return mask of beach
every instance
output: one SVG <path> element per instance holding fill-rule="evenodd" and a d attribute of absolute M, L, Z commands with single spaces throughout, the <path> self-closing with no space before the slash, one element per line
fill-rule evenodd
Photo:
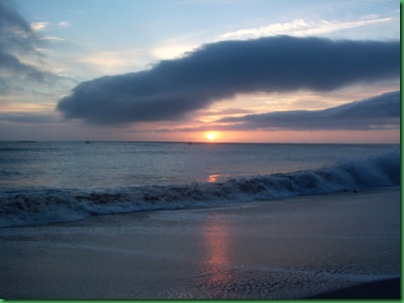
<path fill-rule="evenodd" d="M 0 229 L 0 297 L 6 299 L 284 299 L 309 298 L 328 294 L 365 283 L 385 280 L 392 288 L 386 287 L 386 298 L 399 296 L 397 280 L 400 276 L 400 189 L 387 189 L 300 196 L 270 201 L 258 201 L 217 206 L 208 208 L 150 211 L 92 217 L 72 222 Z M 347 295 L 353 298 L 367 298 L 366 291 L 359 289 Z"/>

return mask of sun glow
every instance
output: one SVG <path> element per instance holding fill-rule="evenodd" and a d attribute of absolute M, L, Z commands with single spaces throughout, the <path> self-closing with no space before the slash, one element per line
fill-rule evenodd
<path fill-rule="evenodd" d="M 210 132 L 206 134 L 206 136 L 209 141 L 213 141 L 216 140 L 217 136 L 218 135 L 214 132 Z"/>

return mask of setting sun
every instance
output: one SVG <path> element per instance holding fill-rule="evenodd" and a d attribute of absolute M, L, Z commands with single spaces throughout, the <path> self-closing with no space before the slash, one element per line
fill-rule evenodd
<path fill-rule="evenodd" d="M 216 133 L 214 132 L 209 132 L 207 135 L 208 140 L 213 141 L 216 139 Z"/>

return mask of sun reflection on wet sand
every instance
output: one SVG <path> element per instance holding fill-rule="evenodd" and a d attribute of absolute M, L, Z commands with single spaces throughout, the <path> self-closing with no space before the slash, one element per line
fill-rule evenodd
<path fill-rule="evenodd" d="M 213 289 L 219 288 L 229 282 L 231 278 L 231 273 L 229 272 L 230 260 L 229 256 L 230 250 L 230 241 L 231 243 L 230 233 L 226 224 L 221 216 L 214 216 L 207 222 L 204 240 L 204 246 L 206 249 L 206 272 L 210 275 L 209 281 Z"/>

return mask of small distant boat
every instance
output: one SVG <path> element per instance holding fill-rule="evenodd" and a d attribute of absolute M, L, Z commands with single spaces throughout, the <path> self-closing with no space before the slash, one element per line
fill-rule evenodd
<path fill-rule="evenodd" d="M 88 140 L 84 142 L 87 144 L 89 144 L 92 143 Z"/>

